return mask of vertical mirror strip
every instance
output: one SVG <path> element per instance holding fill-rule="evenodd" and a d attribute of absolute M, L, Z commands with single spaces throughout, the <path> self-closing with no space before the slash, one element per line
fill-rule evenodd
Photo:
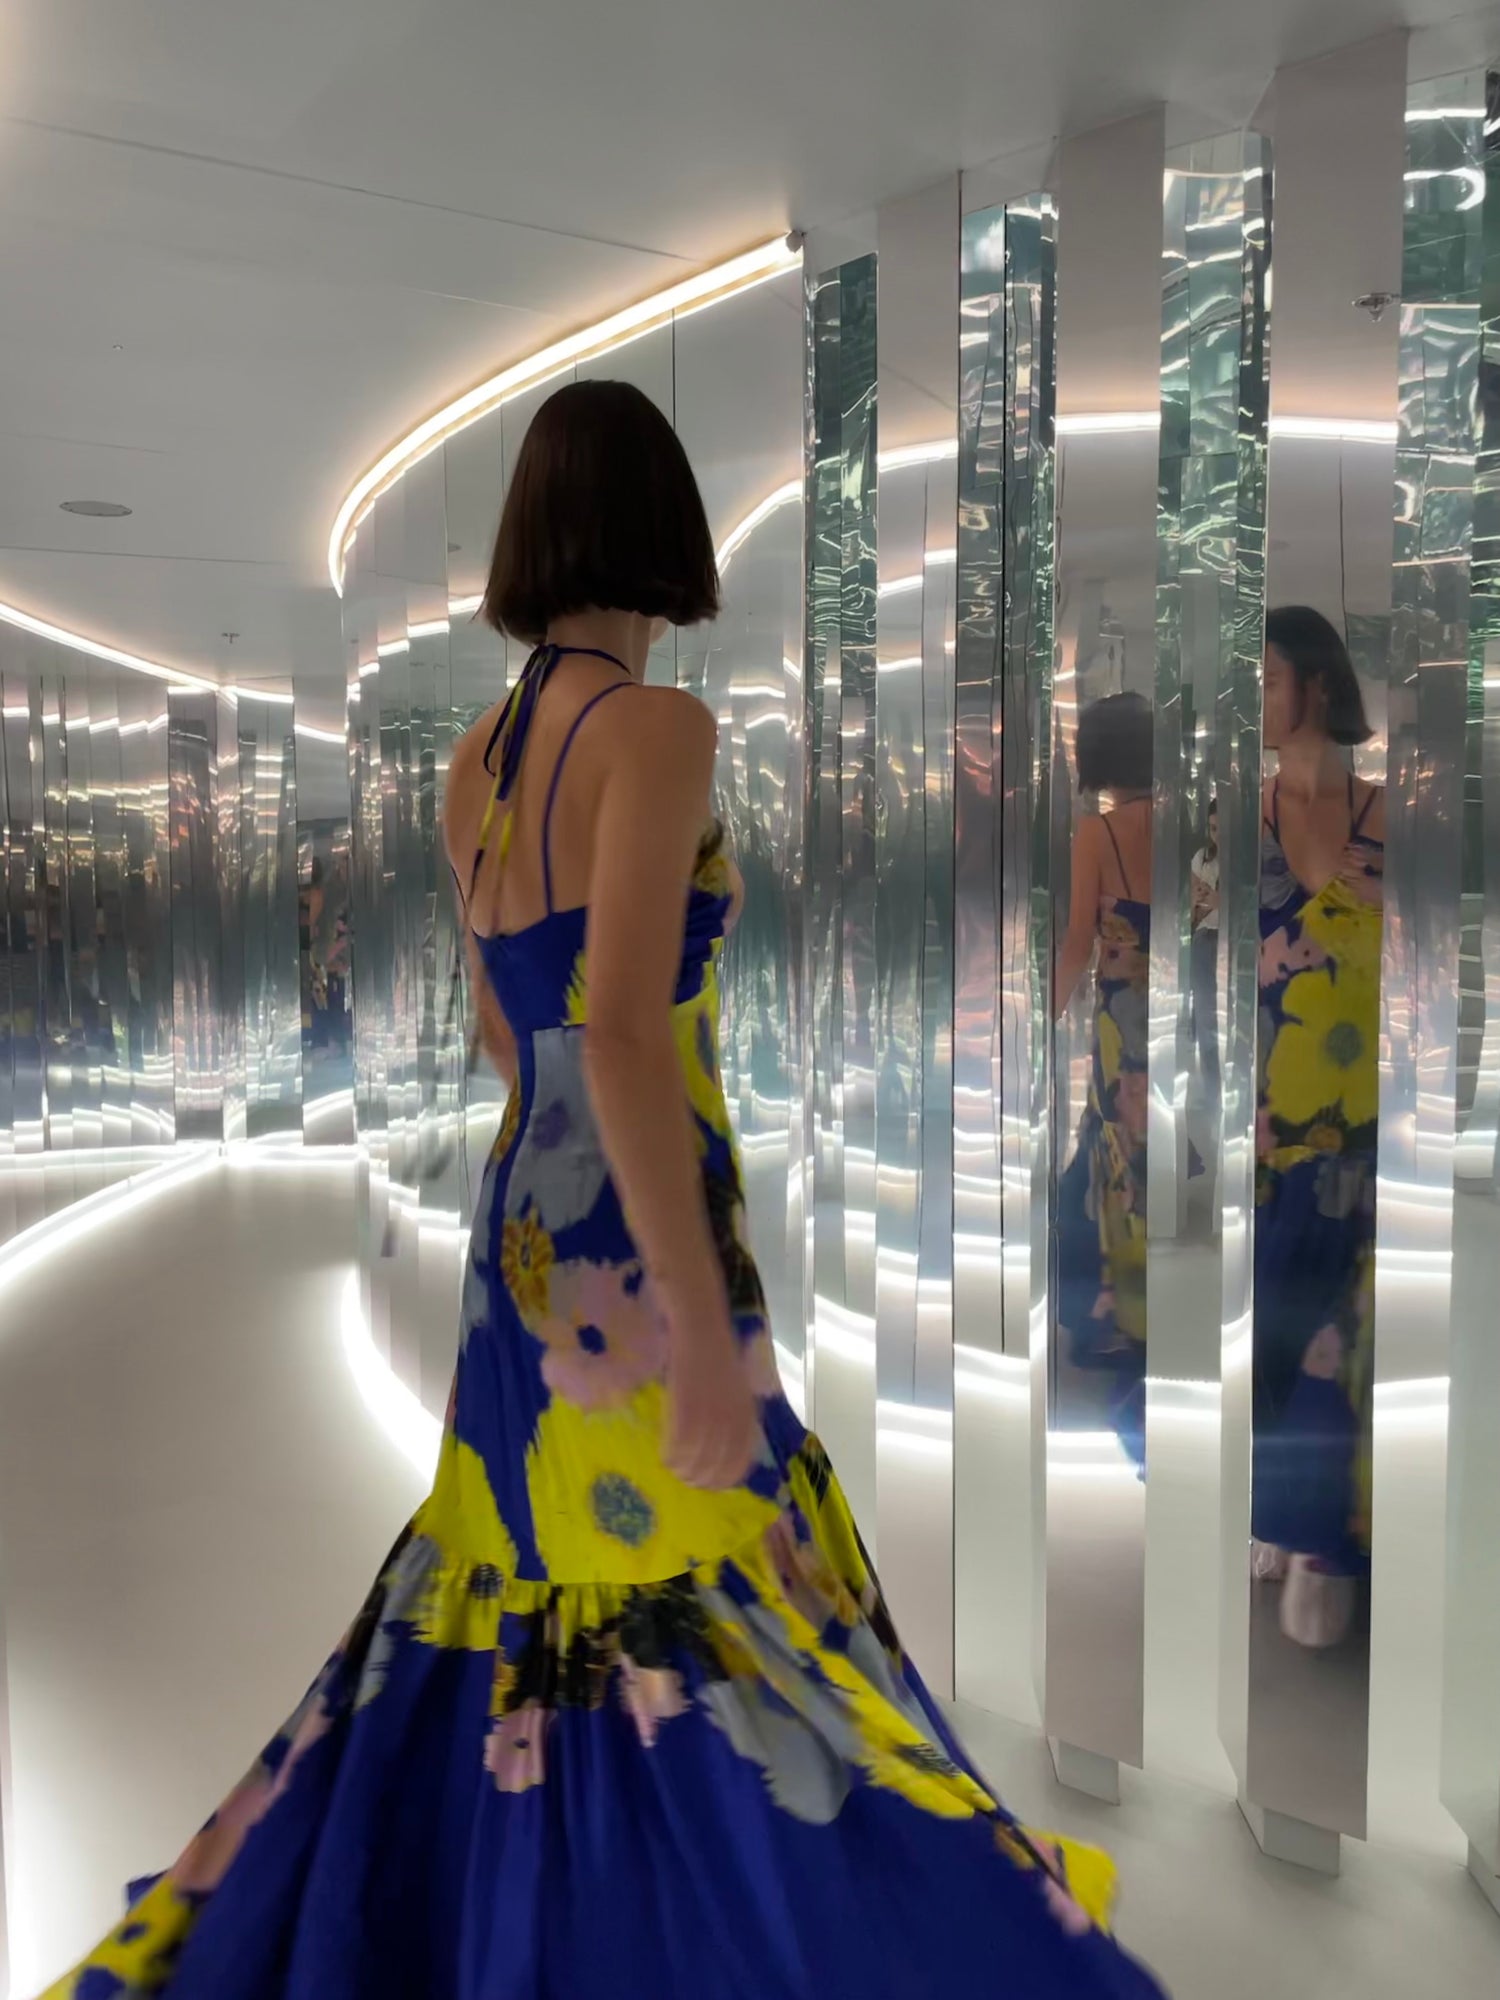
<path fill-rule="evenodd" d="M 1237 1206 L 1220 1158 L 1230 1150 L 1241 1212 L 1248 1197 L 1254 1126 L 1253 1000 L 1220 975 L 1224 938 L 1242 966 L 1253 913 L 1259 767 L 1256 730 L 1264 545 L 1267 378 L 1266 143 L 1255 135 L 1232 134 L 1169 153 L 1164 188 L 1162 359 L 1148 1048 L 1147 1320 L 1151 1330 L 1151 1375 L 1142 1370 L 1130 1423 L 1154 1475 L 1147 1497 L 1146 1754 L 1185 1774 L 1217 1780 L 1222 1771 L 1217 1708 L 1221 1331 L 1225 1270 L 1220 1201 Z M 1225 1129 L 1219 1126 L 1228 1012 L 1241 1035 Z M 1232 911 L 1225 901 L 1226 824 L 1238 865 Z M 1245 1283 L 1242 1237 L 1233 1284 Z"/>
<path fill-rule="evenodd" d="M 1500 1295 L 1500 75 L 1485 78 L 1477 461 L 1474 498 L 1471 619 L 1462 768 L 1459 965 L 1445 1613 L 1442 1797 L 1467 1839 L 1470 1870 L 1493 1904 L 1500 1905 L 1500 1592 L 1476 1587 L 1500 1544 L 1500 1342 L 1495 1339 L 1495 1301 Z"/>
<path fill-rule="evenodd" d="M 809 500 L 808 679 L 815 904 L 810 956 L 813 1042 L 809 1060 L 813 1105 L 815 1370 L 812 1411 L 868 1540 L 876 1524 L 874 1250 L 874 772 L 876 601 L 876 259 L 866 255 L 810 281 L 812 427 Z"/>
<path fill-rule="evenodd" d="M 1275 285 L 1257 915 L 1260 942 L 1251 1371 L 1251 1544 L 1224 1582 L 1249 1594 L 1247 1713 L 1240 1795 L 1251 1827 L 1268 1851 L 1317 1867 L 1337 1868 L 1341 1834 L 1363 1835 L 1367 1817 L 1371 1586 L 1380 1591 L 1369 1504 L 1372 1366 L 1378 1322 L 1373 1293 L 1381 1042 L 1382 968 L 1381 858 L 1385 811 L 1382 717 L 1391 589 L 1388 530 L 1397 410 L 1397 315 L 1358 304 L 1364 294 L 1399 294 L 1408 48 L 1401 34 L 1281 71 L 1275 91 Z"/>
<path fill-rule="evenodd" d="M 1051 1243 L 1045 1363 L 1035 1357 L 1033 1378 L 1046 1410 L 1044 1722 L 1063 1781 L 1107 1798 L 1118 1795 L 1118 1765 L 1142 1760 L 1145 1472 L 1140 1403 L 1147 1358 L 1148 1131 L 1148 971 L 1152 921 L 1152 705 L 1156 644 L 1158 418 L 1161 389 L 1163 116 L 1159 111 L 1064 143 L 1059 150 L 1057 587 L 1051 721 L 1050 826 L 1038 883 L 1051 898 Z"/>
<path fill-rule="evenodd" d="M 1218 1726 L 1239 1785 L 1246 1771 L 1250 1654 L 1249 1574 L 1252 1425 L 1252 1348 L 1260 931 L 1258 917 L 1262 770 L 1261 697 L 1265 607 L 1267 476 L 1270 379 L 1273 178 L 1270 145 L 1251 133 L 1245 140 L 1238 393 L 1235 585 L 1232 640 L 1211 713 L 1213 798 L 1217 806 L 1218 935 L 1201 955 L 1214 963 L 1212 996 L 1194 995 L 1201 1012 L 1200 1075 L 1205 1097 L 1215 1090 L 1209 1065 L 1217 1057 L 1217 1146 L 1212 1119 L 1206 1121 L 1220 1264 L 1219 1446 Z"/>
<path fill-rule="evenodd" d="M 874 1031 L 877 1530 L 884 1588 L 923 1672 L 937 1693 L 951 1695 L 953 1634 L 952 1337 L 953 718 L 959 192 L 956 177 L 879 210 L 878 570 L 874 761 Z"/>
<path fill-rule="evenodd" d="M 1016 1716 L 1034 1712 L 1033 1590 L 1044 1571 L 1030 1525 L 1034 1519 L 1029 1375 L 1033 1310 L 1046 1299 L 1048 1190 L 1046 994 L 1051 951 L 1048 896 L 1033 889 L 1034 829 L 1047 820 L 1052 632 L 1055 219 L 1049 198 L 1037 196 L 964 217 L 961 253 L 955 733 L 954 1327 L 955 1651 L 959 1696 Z"/>
<path fill-rule="evenodd" d="M 1456 1113 L 1461 1019 L 1465 757 L 1472 657 L 1471 589 L 1486 193 L 1483 74 L 1415 86 L 1407 103 L 1384 854 L 1384 931 L 1381 981 L 1378 1176 L 1372 1282 L 1376 1333 L 1358 1502 L 1372 1550 L 1369 1814 L 1372 1827 L 1410 1819 L 1396 1788 L 1403 1760 L 1441 1763 L 1442 1576 L 1429 1551 L 1440 1543 L 1454 1254 Z"/>

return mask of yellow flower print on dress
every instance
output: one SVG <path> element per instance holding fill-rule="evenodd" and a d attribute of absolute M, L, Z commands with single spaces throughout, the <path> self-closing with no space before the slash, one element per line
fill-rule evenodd
<path fill-rule="evenodd" d="M 552 1239 L 532 1214 L 528 1212 L 518 1218 L 507 1220 L 503 1226 L 500 1259 L 502 1277 L 524 1325 L 534 1328 L 545 1319 L 549 1308 L 550 1276 L 555 1256 Z"/>
<path fill-rule="evenodd" d="M 641 1583 L 666 1580 L 757 1538 L 776 1517 L 777 1505 L 742 1488 L 712 1493 L 686 1484 L 667 1468 L 661 1455 L 667 1396 L 660 1382 L 640 1389 L 623 1407 L 587 1411 L 556 1399 L 541 1414 L 527 1457 L 527 1480 L 540 1555 L 550 1577 L 575 1583 L 606 1580 Z"/>
<path fill-rule="evenodd" d="M 85 1979 L 94 1979 L 92 1986 L 78 1982 L 70 1975 L 47 1989 L 39 2000 L 71 2000 L 80 1993 L 148 1994 L 162 1985 L 161 1969 L 188 1938 L 198 1913 L 201 1900 L 181 1893 L 168 1873 L 131 1907 L 127 1917 L 89 1957 Z"/>
<path fill-rule="evenodd" d="M 570 1026 L 584 1026 L 587 1020 L 587 973 L 584 950 L 580 949 L 575 960 L 565 998 L 564 1022 Z"/>
<path fill-rule="evenodd" d="M 1135 926 L 1127 918 L 1111 913 L 1102 917 L 1099 927 L 1099 972 L 1102 979 L 1130 983 L 1144 977 L 1146 961 Z"/>
<path fill-rule="evenodd" d="M 697 996 L 677 1006 L 672 1017 L 680 1064 L 692 1108 L 699 1121 L 714 1135 L 729 1141 L 731 1130 L 726 1102 L 719 1082 L 717 1049 L 718 987 L 716 978 L 710 972 Z"/>
<path fill-rule="evenodd" d="M 434 1488 L 412 1523 L 414 1539 L 434 1551 L 417 1601 L 409 1610 L 409 1622 L 423 1644 L 470 1651 L 488 1651 L 496 1645 L 504 1588 L 514 1579 L 518 1562 L 517 1548 L 501 1517 L 480 1454 L 449 1432 L 442 1443 Z"/>
<path fill-rule="evenodd" d="M 1114 1085 L 1119 1076 L 1123 1042 L 1119 1027 L 1106 1008 L 1101 1008 L 1097 1016 L 1100 1064 L 1102 1074 L 1106 1087 Z"/>
<path fill-rule="evenodd" d="M 1327 969 L 1300 973 L 1288 984 L 1283 1003 L 1285 1017 L 1267 1062 L 1266 1090 L 1275 1115 L 1291 1123 L 1325 1122 L 1325 1114 L 1340 1112 L 1346 1125 L 1354 1129 L 1375 1119 L 1378 1108 L 1378 992 L 1372 982 L 1343 973 L 1337 980 Z"/>
<path fill-rule="evenodd" d="M 1382 950 L 1383 922 L 1382 911 L 1363 902 L 1341 882 L 1335 881 L 1305 905 L 1299 917 L 1303 940 L 1309 940 L 1340 967 L 1341 975 L 1378 981 Z"/>
<path fill-rule="evenodd" d="M 492 1158 L 501 1159 L 510 1151 L 520 1127 L 521 1119 L 522 1093 L 519 1088 L 512 1087 L 507 1097 L 501 1123 L 492 1152 Z"/>

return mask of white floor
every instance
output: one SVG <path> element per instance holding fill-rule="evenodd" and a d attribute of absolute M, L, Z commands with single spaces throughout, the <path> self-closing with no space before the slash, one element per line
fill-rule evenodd
<path fill-rule="evenodd" d="M 1494 2000 L 1500 1989 L 1500 1921 L 1460 1865 L 1429 1856 L 1345 1841 L 1341 1875 L 1331 1880 L 1265 1858 L 1255 1845 L 1232 1799 L 1149 1774 L 1125 1772 L 1120 1806 L 1101 1805 L 1056 1785 L 1045 1743 L 1032 1732 L 962 1705 L 953 1712 L 962 1739 L 1013 1809 L 1030 1822 L 1106 1846 L 1119 1864 L 1123 1886 L 1117 1926 L 1123 1941 L 1157 1970 L 1175 2000 L 1464 2000 Z"/>
<path fill-rule="evenodd" d="M 339 1300 L 356 1248 L 353 1167 L 262 1164 L 210 1168 L 8 1280 L 0 1264 L 0 1586 L 6 1671 L 0 1678 L 5 1867 L 13 2000 L 23 2000 L 114 1920 L 126 1877 L 161 1866 L 253 1756 L 337 1639 L 423 1483 L 366 1409 L 340 1344 Z M 1449 1853 L 1346 1842 L 1343 1877 L 1325 1881 L 1264 1860 L 1226 1796 L 1154 1774 L 1126 1773 L 1123 1805 L 1107 1809 L 1058 1788 L 1035 1732 L 964 1707 L 960 1730 L 1011 1804 L 1032 1822 L 1102 1841 L 1118 1855 L 1125 1883 L 1121 1931 L 1182 2000 L 1412 1999 L 1491 2000 L 1500 1992 L 1500 1923 Z"/>

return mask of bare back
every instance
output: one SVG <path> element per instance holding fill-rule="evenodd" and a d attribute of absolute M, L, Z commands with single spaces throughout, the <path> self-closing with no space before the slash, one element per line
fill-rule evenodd
<path fill-rule="evenodd" d="M 1099 895 L 1148 903 L 1151 897 L 1152 805 L 1149 799 L 1128 803 L 1100 816 L 1101 833 Z"/>

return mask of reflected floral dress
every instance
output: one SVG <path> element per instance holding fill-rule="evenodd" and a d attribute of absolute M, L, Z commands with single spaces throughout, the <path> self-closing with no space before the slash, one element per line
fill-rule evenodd
<path fill-rule="evenodd" d="M 1260 994 L 1254 1328 L 1255 1447 L 1253 1533 L 1257 1540 L 1314 1559 L 1333 1574 L 1358 1575 L 1368 1562 L 1381 912 L 1337 878 L 1313 895 L 1294 876 L 1281 842 L 1278 796 L 1273 788 L 1271 816 L 1263 823 L 1260 889 Z M 1377 793 L 1355 814 L 1353 780 L 1349 788 L 1350 843 L 1378 874 L 1383 847 L 1360 830 Z"/>
<path fill-rule="evenodd" d="M 298 1708 L 214 1818 L 79 1969 L 50 1991 L 79 2000 L 162 1993 L 189 2000 L 806 2000 L 964 1992 L 1029 2000 L 1146 1999 L 1160 1990 L 1103 1928 L 1113 1883 L 1102 1855 L 1022 1830 L 969 1763 L 901 1647 L 828 1459 L 781 1394 L 760 1280 L 746 1245 L 739 1169 L 719 1077 L 715 970 L 733 879 L 718 836 L 705 839 L 690 894 L 673 1019 L 709 1212 L 741 1349 L 760 1398 L 764 1449 L 740 1487 L 711 1493 L 683 1483 L 664 1462 L 666 1337 L 598 1136 L 580 1062 L 588 1002 L 584 911 L 553 909 L 524 932 L 480 939 L 484 963 L 515 1034 L 520 1072 L 478 1201 L 464 1288 L 460 1356 L 432 1494 L 402 1533 L 360 1614 Z M 546 648 L 529 665 L 496 730 L 496 799 L 508 797 L 539 691 L 557 654 Z"/>
<path fill-rule="evenodd" d="M 1101 820 L 1114 848 L 1126 895 L 1101 898 L 1089 1091 L 1074 1153 L 1059 1185 L 1056 1278 L 1059 1319 L 1073 1366 L 1106 1373 L 1111 1420 L 1123 1444 L 1139 1467 L 1145 1460 L 1146 1162 L 1150 905 L 1134 897 L 1109 817 Z"/>

